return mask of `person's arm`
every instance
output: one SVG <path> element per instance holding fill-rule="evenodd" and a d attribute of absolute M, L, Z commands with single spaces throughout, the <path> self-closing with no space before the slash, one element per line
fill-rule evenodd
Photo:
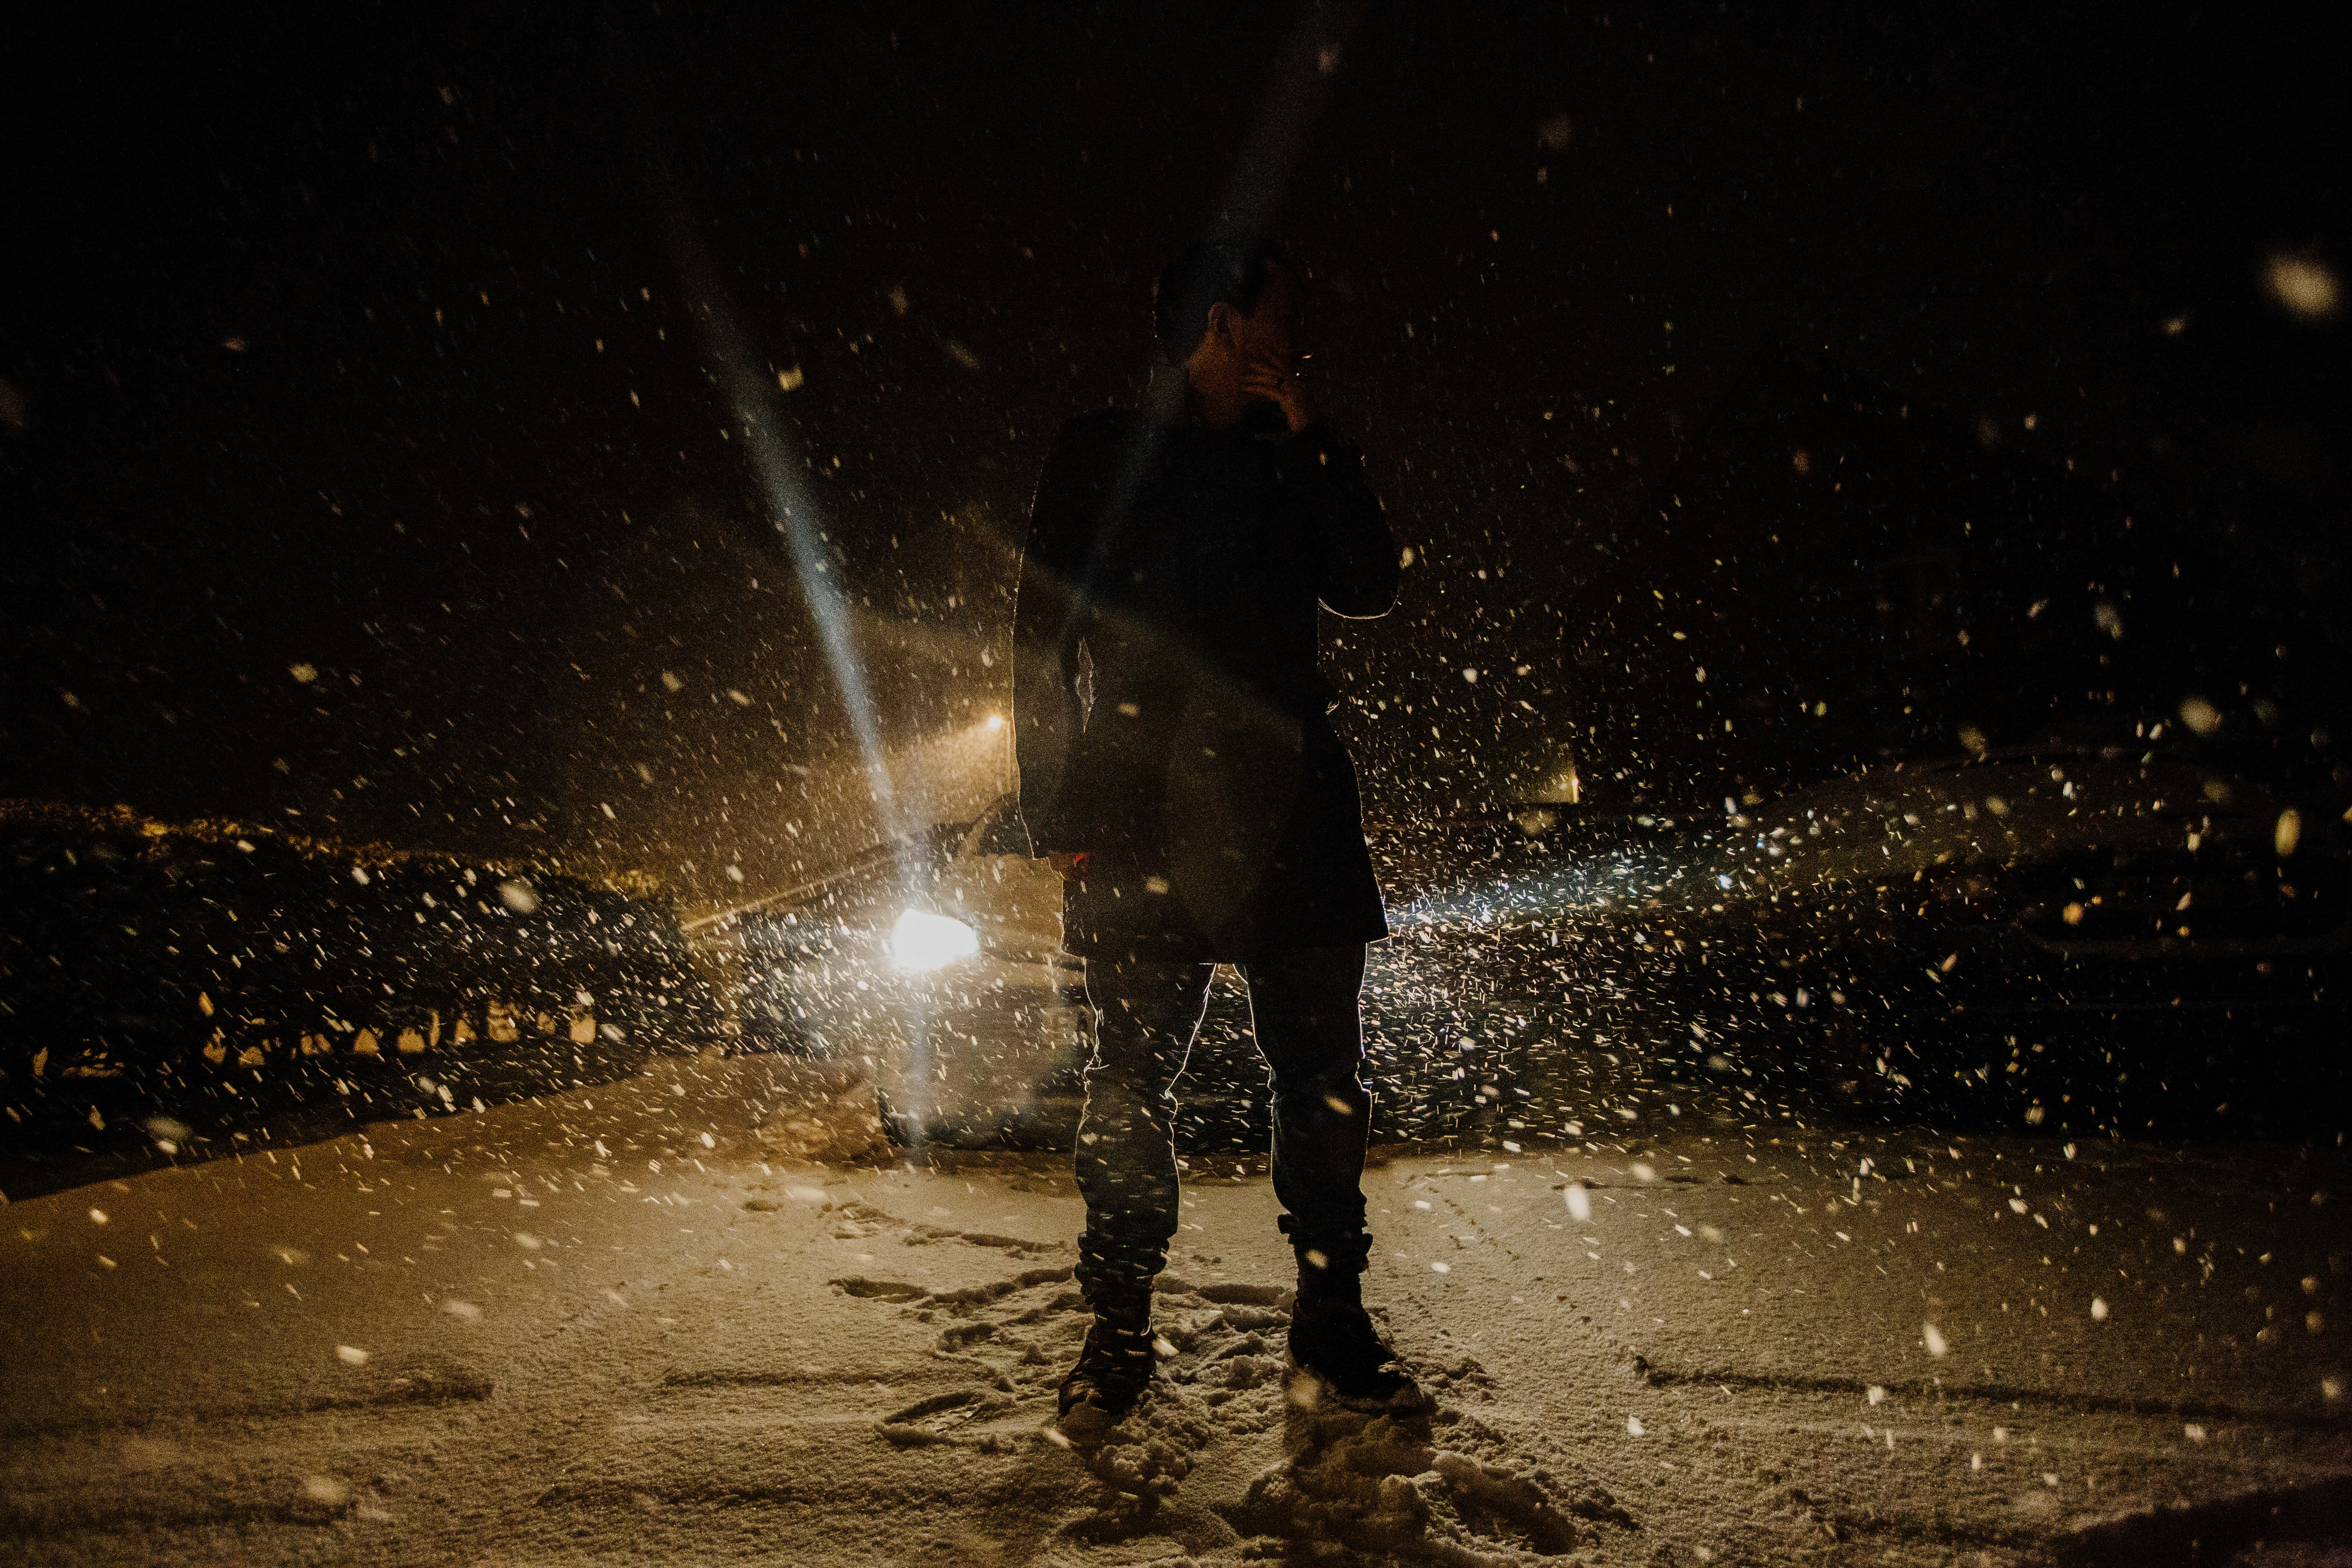
<path fill-rule="evenodd" d="M 1077 650 L 1086 618 L 1082 579 L 1092 531 L 1085 446 L 1076 428 L 1065 428 L 1045 467 L 1033 504 L 1016 594 L 1013 664 L 1014 742 L 1019 809 L 1034 858 L 1085 849 L 1065 840 L 1060 807 L 1066 764 L 1084 723 L 1076 689 Z"/>
<path fill-rule="evenodd" d="M 1401 578 L 1400 552 L 1381 505 L 1365 478 L 1360 451 L 1349 442 L 1319 421 L 1298 432 L 1285 444 L 1277 468 L 1280 482 L 1303 517 L 1311 522 L 1317 542 L 1317 595 L 1324 607 L 1343 617 L 1360 618 L 1383 616 L 1394 604 Z"/>

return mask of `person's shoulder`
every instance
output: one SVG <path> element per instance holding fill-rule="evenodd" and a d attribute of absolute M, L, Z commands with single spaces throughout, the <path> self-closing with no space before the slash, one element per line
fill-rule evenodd
<path fill-rule="evenodd" d="M 1288 436 L 1284 444 L 1286 449 L 1306 452 L 1327 452 L 1361 458 L 1361 447 L 1356 440 L 1322 419 L 1318 418 L 1304 428 Z"/>
<path fill-rule="evenodd" d="M 1286 479 L 1329 479 L 1362 474 L 1363 452 L 1354 440 L 1319 419 L 1298 431 L 1286 436 L 1276 448 L 1275 469 Z"/>

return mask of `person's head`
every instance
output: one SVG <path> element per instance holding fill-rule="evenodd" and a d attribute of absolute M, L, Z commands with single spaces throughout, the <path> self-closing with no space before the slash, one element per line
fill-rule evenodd
<path fill-rule="evenodd" d="M 1160 351 L 1171 363 L 1188 368 L 1198 381 L 1203 374 L 1225 376 L 1252 360 L 1266 360 L 1288 370 L 1306 353 L 1302 329 L 1303 278 L 1271 239 L 1249 240 L 1210 240 L 1191 245 L 1169 261 L 1160 276 L 1154 300 L 1154 331 Z"/>

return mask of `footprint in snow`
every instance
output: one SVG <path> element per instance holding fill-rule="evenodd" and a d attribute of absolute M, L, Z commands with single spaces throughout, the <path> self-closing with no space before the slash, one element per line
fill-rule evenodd
<path fill-rule="evenodd" d="M 1290 1292 L 1255 1282 L 1194 1283 L 1165 1274 L 1155 1290 L 1156 1375 L 1138 1405 L 1116 1424 L 1065 1427 L 1055 1421 L 1058 1381 L 1075 1362 L 1089 1316 L 1067 1268 L 1055 1267 L 947 1292 L 856 1277 L 835 1281 L 849 1294 L 897 1306 L 901 1314 L 938 1324 L 931 1355 L 970 1367 L 975 1385 L 931 1395 L 881 1418 L 877 1434 L 900 1448 L 949 1446 L 984 1455 L 1031 1453 L 1045 1446 L 1066 1448 L 1103 1490 L 1065 1531 L 1073 1539 L 1123 1538 L 1177 1494 L 1210 1448 L 1253 1439 L 1279 1443 L 1286 1457 L 1257 1474 L 1241 1500 L 1213 1505 L 1235 1531 L 1273 1542 L 1337 1542 L 1364 1553 L 1479 1568 L 1588 1550 L 1603 1542 L 1605 1530 L 1637 1528 L 1607 1490 L 1578 1475 L 1570 1456 L 1549 1454 L 1540 1436 L 1516 1436 L 1452 1405 L 1454 1399 L 1492 1400 L 1490 1375 L 1467 1355 L 1408 1356 L 1407 1367 L 1436 1398 L 1410 1410 L 1369 1415 L 1318 1397 L 1319 1384 L 1289 1370 L 1285 1347 Z"/>
<path fill-rule="evenodd" d="M 1193 1285 L 1176 1276 L 1162 1276 L 1156 1293 L 1154 1325 L 1159 1361 L 1152 1384 L 1133 1411 L 1108 1426 L 1065 1430 L 1056 1423 L 1058 1384 L 1076 1359 L 1090 1316 L 1067 1267 L 1033 1268 L 985 1284 L 943 1290 L 854 1275 L 832 1282 L 850 1296 L 896 1305 L 901 1315 L 938 1325 L 930 1352 L 936 1360 L 964 1364 L 981 1387 L 935 1395 L 880 1419 L 877 1433 L 900 1447 L 950 1445 L 1003 1452 L 1025 1441 L 1066 1447 L 1108 1489 L 1107 1505 L 1166 1496 L 1189 1474 L 1201 1452 L 1218 1440 L 1270 1431 L 1282 1422 L 1287 1291 L 1251 1281 Z"/>
<path fill-rule="evenodd" d="M 838 1240 L 864 1240 L 891 1230 L 903 1232 L 901 1245 L 914 1247 L 960 1241 L 971 1246 L 1004 1251 L 1016 1256 L 1035 1256 L 1068 1248 L 1073 1245 L 1066 1240 L 1038 1241 L 984 1231 L 974 1231 L 925 1223 L 909 1222 L 861 1199 L 854 1197 L 822 1203 L 818 1212 L 828 1216 L 832 1236 Z M 784 1206 L 779 1200 L 755 1196 L 742 1204 L 747 1212 L 774 1212 Z"/>
<path fill-rule="evenodd" d="M 1155 1374 L 1136 1406 L 1118 1422 L 1104 1426 L 1079 1413 L 1052 1432 L 1109 1491 L 1103 1511 L 1113 1516 L 1174 1493 L 1210 1447 L 1270 1430 L 1281 1421 L 1288 1291 L 1248 1281 L 1192 1285 L 1177 1276 L 1163 1275 L 1155 1288 Z M 1075 1360 L 1087 1321 L 1082 1304 L 1072 1313 L 1062 1356 L 1053 1368 L 1052 1385 Z"/>
<path fill-rule="evenodd" d="M 1294 1379 L 1285 1415 L 1286 1458 L 1258 1474 L 1240 1503 L 1220 1511 L 1243 1533 L 1304 1544 L 1335 1542 L 1372 1556 L 1473 1567 L 1514 1565 L 1601 1545 L 1605 1526 L 1632 1530 L 1636 1524 L 1603 1487 L 1544 1466 L 1532 1446 L 1463 1412 L 1433 1403 L 1410 1412 L 1370 1415 L 1315 1398 L 1312 1379 Z"/>

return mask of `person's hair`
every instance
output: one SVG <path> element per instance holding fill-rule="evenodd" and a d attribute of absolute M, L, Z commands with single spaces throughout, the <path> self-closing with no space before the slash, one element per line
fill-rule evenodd
<path fill-rule="evenodd" d="M 1171 258 L 1161 270 L 1154 291 L 1153 329 L 1158 346 L 1171 363 L 1183 364 L 1206 335 L 1209 310 L 1220 301 L 1246 315 L 1254 313 L 1265 288 L 1270 267 L 1290 267 L 1289 260 L 1273 238 L 1217 238 L 1192 244 Z"/>

